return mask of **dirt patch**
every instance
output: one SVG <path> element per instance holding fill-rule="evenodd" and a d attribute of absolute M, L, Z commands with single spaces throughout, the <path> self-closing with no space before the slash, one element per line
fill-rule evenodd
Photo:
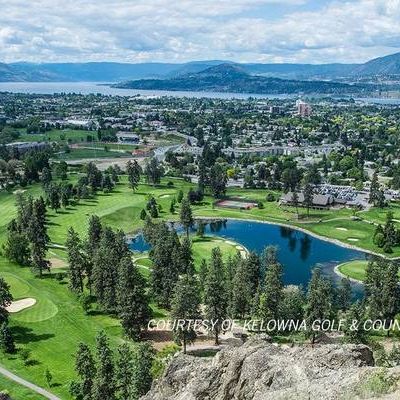
<path fill-rule="evenodd" d="M 11 313 L 16 313 L 30 307 L 34 306 L 36 303 L 36 299 L 32 298 L 26 298 L 24 299 L 23 299 L 12 302 L 12 304 L 6 308 L 7 311 Z"/>

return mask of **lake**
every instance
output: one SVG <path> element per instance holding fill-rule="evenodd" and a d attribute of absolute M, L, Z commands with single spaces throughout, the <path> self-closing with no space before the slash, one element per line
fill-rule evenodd
<path fill-rule="evenodd" d="M 206 224 L 205 234 L 219 236 L 240 243 L 249 250 L 260 254 L 266 246 L 273 245 L 278 247 L 278 253 L 279 261 L 284 265 L 284 284 L 302 285 L 306 288 L 311 275 L 312 268 L 317 265 L 321 267 L 324 274 L 332 277 L 335 282 L 339 282 L 340 278 L 334 273 L 334 267 L 340 263 L 356 259 L 365 259 L 367 255 L 363 252 L 340 246 L 330 242 L 319 239 L 297 230 L 271 224 L 249 221 L 229 220 L 225 223 Z M 149 246 L 140 234 L 129 243 L 130 249 L 134 251 L 149 251 Z M 353 283 L 354 292 L 360 294 L 363 286 Z"/>
<path fill-rule="evenodd" d="M 0 92 L 26 93 L 39 94 L 71 93 L 86 94 L 95 94 L 99 93 L 104 95 L 121 96 L 134 96 L 138 95 L 147 96 L 156 96 L 193 97 L 197 98 L 246 99 L 250 97 L 262 99 L 288 99 L 302 97 L 299 95 L 275 94 L 271 95 L 259 94 L 235 93 L 204 92 L 186 91 L 139 90 L 135 89 L 121 89 L 113 88 L 102 82 L 0 82 Z M 369 103 L 395 105 L 400 105 L 400 99 L 372 98 L 356 98 L 354 99 L 365 103 Z M 315 98 L 320 96 L 311 96 Z M 349 96 L 343 96 L 344 99 Z M 337 96 L 332 97 L 337 98 Z"/>

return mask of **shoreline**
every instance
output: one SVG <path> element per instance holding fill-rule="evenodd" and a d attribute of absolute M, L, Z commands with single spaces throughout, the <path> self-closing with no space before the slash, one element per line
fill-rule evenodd
<path fill-rule="evenodd" d="M 364 285 L 364 282 L 348 276 L 342 273 L 339 269 L 342 265 L 346 264 L 347 262 L 343 263 L 341 263 L 337 265 L 334 267 L 334 271 L 339 277 L 347 279 L 351 282 L 356 283 L 362 285 Z"/>
<path fill-rule="evenodd" d="M 225 220 L 242 221 L 253 222 L 274 225 L 296 230 L 309 235 L 318 239 L 346 248 L 387 259 L 388 260 L 400 260 L 400 256 L 396 257 L 387 257 L 386 255 L 375 252 L 371 250 L 364 249 L 351 244 L 345 243 L 337 239 L 329 238 L 328 237 L 319 235 L 304 228 L 293 225 L 272 221 L 266 220 L 259 220 L 247 218 L 224 217 Z M 217 220 L 222 218 L 219 217 L 206 217 L 211 220 L 213 219 Z M 195 220 L 200 220 L 203 218 L 200 216 L 195 216 Z"/>

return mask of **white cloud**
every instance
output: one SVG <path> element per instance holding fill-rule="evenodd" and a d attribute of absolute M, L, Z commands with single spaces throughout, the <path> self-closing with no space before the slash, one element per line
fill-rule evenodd
<path fill-rule="evenodd" d="M 8 62 L 20 60 L 37 61 L 86 61 L 103 60 L 126 61 L 183 61 L 197 59 L 230 59 L 239 61 L 288 62 L 358 62 L 400 50 L 400 0 L 362 0 L 334 1 L 316 11 L 301 11 L 302 5 L 312 0 L 184 0 L 173 2 L 169 0 L 37 0 L 33 1 L 11 0 L 0 0 L 0 61 Z M 278 4 L 290 6 L 291 13 L 276 18 L 271 14 Z"/>

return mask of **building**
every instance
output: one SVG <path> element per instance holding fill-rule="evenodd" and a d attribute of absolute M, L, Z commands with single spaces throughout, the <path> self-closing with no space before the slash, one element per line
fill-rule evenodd
<path fill-rule="evenodd" d="M 296 102 L 297 108 L 297 114 L 302 117 L 310 117 L 312 112 L 312 110 L 311 105 L 303 101 L 300 100 Z"/>
<path fill-rule="evenodd" d="M 328 208 L 334 204 L 334 198 L 330 195 L 314 194 L 312 204 L 310 208 L 317 209 L 324 209 Z M 293 206 L 293 192 L 288 192 L 281 197 L 280 202 L 281 204 L 286 205 Z M 298 192 L 298 207 L 305 207 L 304 200 L 304 192 Z"/>
<path fill-rule="evenodd" d="M 123 132 L 121 131 L 116 134 L 118 141 L 118 142 L 123 143 L 138 144 L 140 139 L 141 138 L 137 135 L 133 133 L 127 132 Z"/>
<path fill-rule="evenodd" d="M 50 147 L 48 143 L 44 142 L 16 142 L 12 143 L 6 144 L 6 147 L 10 149 L 16 149 L 20 155 L 21 155 L 28 152 L 32 150 L 42 150 L 46 149 Z"/>

